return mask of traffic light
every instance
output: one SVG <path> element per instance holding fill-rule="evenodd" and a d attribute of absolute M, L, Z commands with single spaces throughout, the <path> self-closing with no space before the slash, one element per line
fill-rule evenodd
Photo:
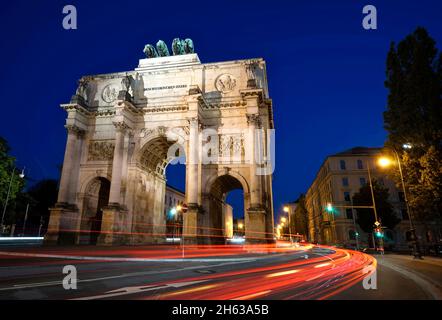
<path fill-rule="evenodd" d="M 375 234 L 378 238 L 382 238 L 383 237 L 383 233 L 381 229 L 380 228 L 376 228 L 375 230 Z"/>
<path fill-rule="evenodd" d="M 328 203 L 326 207 L 326 211 L 330 213 L 333 212 L 333 205 L 332 207 L 331 203 Z"/>

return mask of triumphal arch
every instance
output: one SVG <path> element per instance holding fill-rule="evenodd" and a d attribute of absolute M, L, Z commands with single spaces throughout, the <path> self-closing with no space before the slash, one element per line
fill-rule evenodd
<path fill-rule="evenodd" d="M 161 243 L 165 241 L 165 220 L 164 208 L 165 186 L 165 168 L 171 161 L 185 157 L 186 175 L 185 199 L 188 209 L 183 213 L 183 233 L 186 242 L 223 243 L 222 205 L 228 192 L 234 189 L 244 189 L 245 238 L 249 242 L 273 241 L 272 173 L 274 166 L 273 113 L 268 91 L 265 60 L 254 59 L 209 63 L 201 63 L 190 39 L 182 40 L 174 39 L 170 54 L 167 46 L 161 39 L 155 46 L 145 45 L 145 56 L 133 71 L 85 76 L 79 80 L 78 88 L 69 103 L 60 105 L 67 113 L 66 125 L 67 139 L 57 204 L 52 209 L 45 243 L 141 244 L 146 243 Z"/>

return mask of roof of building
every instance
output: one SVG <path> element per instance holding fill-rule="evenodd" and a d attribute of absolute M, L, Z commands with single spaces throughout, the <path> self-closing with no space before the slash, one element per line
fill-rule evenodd
<path fill-rule="evenodd" d="M 334 154 L 327 157 L 338 156 L 343 156 L 362 155 L 370 155 L 379 153 L 382 149 L 383 148 L 377 147 L 363 147 L 359 146 Z"/>
<path fill-rule="evenodd" d="M 323 162 L 319 168 L 312 183 L 310 185 L 305 194 L 307 194 L 310 189 L 318 177 L 319 173 L 320 173 L 321 169 L 329 158 L 332 157 L 354 156 L 361 156 L 374 155 L 379 153 L 382 149 L 383 148 L 377 147 L 366 147 L 358 146 L 335 154 L 329 155 L 325 158 Z"/>
<path fill-rule="evenodd" d="M 180 194 L 185 195 L 185 192 L 179 189 L 168 184 L 166 184 L 166 189 L 170 189 L 178 193 L 182 193 Z"/>

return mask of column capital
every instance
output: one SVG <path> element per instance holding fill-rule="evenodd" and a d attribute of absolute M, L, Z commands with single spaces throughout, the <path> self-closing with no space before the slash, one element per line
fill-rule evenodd
<path fill-rule="evenodd" d="M 194 117 L 189 117 L 185 119 L 188 121 L 189 126 L 196 125 L 200 125 L 201 123 L 199 119 L 200 118 L 196 116 Z"/>
<path fill-rule="evenodd" d="M 247 120 L 248 125 L 255 125 L 256 127 L 260 127 L 261 123 L 261 120 L 259 114 L 246 114 Z"/>
<path fill-rule="evenodd" d="M 241 97 L 244 99 L 249 99 L 256 100 L 260 102 L 264 99 L 263 92 L 263 91 L 264 90 L 260 89 L 251 88 L 249 89 L 240 90 Z"/>
<path fill-rule="evenodd" d="M 65 125 L 66 131 L 67 129 L 68 134 L 72 134 L 77 136 L 79 138 L 83 137 L 85 133 L 85 130 L 82 129 L 75 125 Z"/>
<path fill-rule="evenodd" d="M 121 121 L 119 122 L 113 122 L 113 124 L 115 127 L 117 132 L 120 132 L 125 133 L 129 128 L 129 127 L 125 122 Z"/>

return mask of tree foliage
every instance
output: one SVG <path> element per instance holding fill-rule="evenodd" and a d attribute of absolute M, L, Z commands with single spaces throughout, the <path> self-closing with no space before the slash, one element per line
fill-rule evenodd
<path fill-rule="evenodd" d="M 381 185 L 375 180 L 373 183 L 374 196 L 376 205 L 377 215 L 382 225 L 392 230 L 400 221 L 397 217 L 389 200 L 389 193 L 387 188 Z M 375 220 L 373 208 L 357 208 L 357 222 L 364 231 L 370 233 L 373 231 Z M 360 188 L 359 192 L 353 195 L 353 206 L 372 206 L 372 198 L 370 186 L 367 184 Z"/>
<path fill-rule="evenodd" d="M 403 166 L 404 179 L 407 189 L 408 200 L 413 213 L 419 220 L 440 219 L 442 184 L 441 178 L 442 148 L 441 140 L 442 136 L 442 52 L 438 51 L 435 42 L 424 28 L 420 27 L 396 45 L 392 42 L 387 58 L 387 65 L 385 85 L 389 91 L 387 109 L 384 113 L 384 125 L 388 133 L 387 146 L 395 149 L 398 153 Z M 398 170 L 390 170 L 390 174 L 400 188 L 401 184 Z M 413 148 L 405 150 L 401 147 L 405 144 L 410 144 Z"/>
<path fill-rule="evenodd" d="M 33 206 L 32 211 L 30 215 L 31 222 L 38 226 L 40 217 L 48 221 L 49 213 L 49 208 L 53 207 L 57 201 L 58 189 L 58 184 L 57 180 L 51 179 L 45 179 L 38 182 L 28 190 L 27 194 L 32 198 L 33 202 Z"/>
<path fill-rule="evenodd" d="M 3 209 L 6 202 L 8 191 L 10 185 L 9 197 L 7 205 L 7 209 L 5 217 L 5 223 L 10 222 L 11 218 L 16 212 L 17 196 L 19 195 L 25 184 L 24 179 L 19 177 L 20 172 L 15 167 L 15 158 L 9 155 L 10 149 L 5 139 L 0 136 L 0 188 L 1 214 L 3 213 Z"/>

